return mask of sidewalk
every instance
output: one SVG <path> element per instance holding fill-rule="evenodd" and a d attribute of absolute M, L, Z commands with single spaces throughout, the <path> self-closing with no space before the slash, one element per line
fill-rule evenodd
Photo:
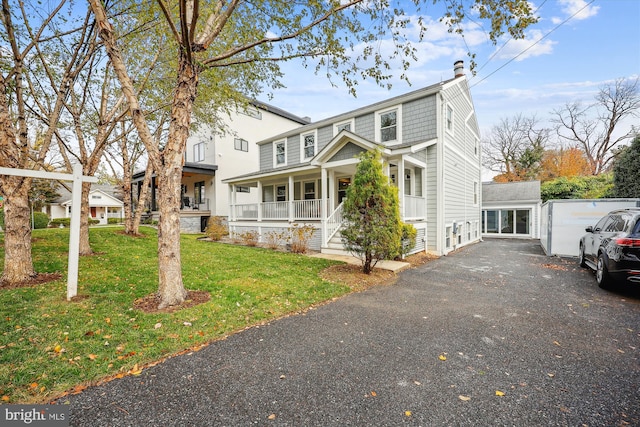
<path fill-rule="evenodd" d="M 407 262 L 387 260 L 382 260 L 377 263 L 375 267 L 381 269 L 391 271 L 395 273 L 398 273 L 407 269 L 410 268 L 411 264 Z M 339 255 L 329 254 L 317 253 L 309 256 L 314 257 L 321 258 L 339 261 L 354 265 L 362 265 L 362 261 L 358 258 L 353 256 L 347 255 Z"/>

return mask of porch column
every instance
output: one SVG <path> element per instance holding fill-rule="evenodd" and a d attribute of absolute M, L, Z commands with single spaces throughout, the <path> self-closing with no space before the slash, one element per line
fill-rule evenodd
<path fill-rule="evenodd" d="M 334 211 L 336 207 L 335 199 L 337 188 L 336 190 L 335 171 L 331 170 L 328 175 L 329 179 L 328 187 L 330 214 Z"/>
<path fill-rule="evenodd" d="M 289 222 L 294 222 L 295 218 L 294 205 L 294 180 L 292 175 L 289 175 L 288 180 L 288 196 L 289 218 Z"/>
<path fill-rule="evenodd" d="M 229 218 L 233 221 L 234 221 L 238 218 L 236 218 L 235 193 L 235 185 L 231 184 L 228 185 L 229 193 L 229 207 L 230 205 Z"/>
<path fill-rule="evenodd" d="M 398 162 L 398 172 L 397 181 L 399 200 L 399 206 L 400 214 L 403 221 L 405 217 L 404 207 L 405 203 L 404 204 L 405 190 L 405 170 L 404 159 L 401 157 Z"/>
<path fill-rule="evenodd" d="M 326 222 L 328 214 L 327 209 L 328 200 L 327 196 L 328 194 L 327 175 L 327 171 L 325 167 L 322 167 L 321 170 L 321 225 L 321 240 L 323 247 L 326 243 L 326 234 L 327 236 Z"/>
<path fill-rule="evenodd" d="M 263 197 L 262 182 L 258 180 L 257 185 L 258 196 L 257 215 L 257 221 L 262 221 L 262 216 L 263 210 L 262 212 L 263 204 Z"/>

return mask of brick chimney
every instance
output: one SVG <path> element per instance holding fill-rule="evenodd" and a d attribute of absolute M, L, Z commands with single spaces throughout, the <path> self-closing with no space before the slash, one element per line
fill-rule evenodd
<path fill-rule="evenodd" d="M 460 60 L 459 60 L 454 63 L 454 77 L 457 78 L 465 75 L 464 72 L 464 61 Z"/>

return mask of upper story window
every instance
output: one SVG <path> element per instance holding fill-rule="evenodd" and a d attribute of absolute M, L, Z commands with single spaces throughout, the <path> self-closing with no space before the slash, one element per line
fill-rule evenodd
<path fill-rule="evenodd" d="M 199 162 L 204 161 L 205 157 L 205 144 L 206 143 L 203 142 L 196 144 L 194 146 L 194 162 Z"/>
<path fill-rule="evenodd" d="M 446 112 L 446 127 L 447 131 L 452 132 L 453 132 L 454 128 L 453 126 L 454 116 L 454 112 L 453 108 L 449 105 L 447 105 Z"/>
<path fill-rule="evenodd" d="M 256 108 L 252 107 L 248 107 L 243 111 L 240 112 L 250 117 L 260 120 L 262 119 L 262 114 L 260 110 Z"/>
<path fill-rule="evenodd" d="M 235 138 L 234 141 L 234 146 L 235 150 L 241 151 L 248 152 L 248 141 L 241 138 Z"/>
<path fill-rule="evenodd" d="M 353 132 L 355 127 L 354 125 L 354 121 L 352 118 L 351 120 L 334 125 L 334 135 L 337 135 L 340 131 L 345 130 Z"/>
<path fill-rule="evenodd" d="M 401 107 L 397 106 L 386 110 L 382 110 L 375 113 L 376 142 L 386 142 L 388 143 L 399 142 L 402 140 L 402 128 L 401 130 L 402 116 Z"/>
<path fill-rule="evenodd" d="M 274 142 L 274 166 L 279 166 L 286 165 L 286 141 L 278 141 Z"/>
<path fill-rule="evenodd" d="M 394 110 L 380 114 L 380 138 L 381 142 L 392 141 L 397 139 L 397 111 Z"/>
<path fill-rule="evenodd" d="M 315 133 L 311 133 L 307 134 L 302 134 L 302 148 L 301 150 L 302 154 L 302 160 L 306 160 L 312 158 L 316 153 L 316 137 Z"/>

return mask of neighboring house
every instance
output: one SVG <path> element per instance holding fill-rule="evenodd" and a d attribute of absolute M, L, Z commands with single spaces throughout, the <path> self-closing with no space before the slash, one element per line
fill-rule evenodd
<path fill-rule="evenodd" d="M 109 218 L 116 218 L 120 220 L 124 217 L 124 210 L 120 192 L 117 186 L 92 184 L 89 196 L 89 202 L 90 218 L 99 221 L 100 224 L 107 224 Z M 43 207 L 43 212 L 47 213 L 51 219 L 58 218 L 71 218 L 72 198 L 71 192 L 63 186 L 59 186 L 56 191 L 61 195 L 54 202 Z"/>
<path fill-rule="evenodd" d="M 503 183 L 486 182 L 482 184 L 482 237 L 531 238 L 536 239 L 540 238 L 541 203 L 540 186 L 540 181 L 524 181 Z"/>
<path fill-rule="evenodd" d="M 413 251 L 428 250 L 438 254 L 445 254 L 457 248 L 479 240 L 481 211 L 480 194 L 481 168 L 478 124 L 462 61 L 455 63 L 454 78 L 416 91 L 292 130 L 258 142 L 260 161 L 258 171 L 222 181 L 229 184 L 230 213 L 229 224 L 231 232 L 258 231 L 263 241 L 268 233 L 285 231 L 293 224 L 309 224 L 317 229 L 310 247 L 325 252 L 342 252 L 340 234 L 342 201 L 353 179 L 360 152 L 379 149 L 385 162 L 386 173 L 399 190 L 400 206 L 403 221 L 413 224 L 418 230 L 417 244 Z M 254 200 L 246 203 L 244 195 L 252 195 Z"/>
<path fill-rule="evenodd" d="M 203 232 L 210 216 L 228 216 L 229 203 L 227 185 L 223 179 L 256 170 L 259 164 L 259 156 L 255 143 L 268 135 L 281 133 L 308 123 L 309 119 L 301 118 L 275 107 L 257 102 L 251 102 L 247 110 L 219 118 L 224 122 L 225 133 L 215 132 L 210 126 L 202 126 L 188 138 L 182 175 L 181 230 L 185 232 Z M 155 176 L 152 180 L 150 205 L 146 207 L 153 216 L 157 215 Z M 145 175 L 144 171 L 134 174 L 134 196 L 139 190 Z"/>

